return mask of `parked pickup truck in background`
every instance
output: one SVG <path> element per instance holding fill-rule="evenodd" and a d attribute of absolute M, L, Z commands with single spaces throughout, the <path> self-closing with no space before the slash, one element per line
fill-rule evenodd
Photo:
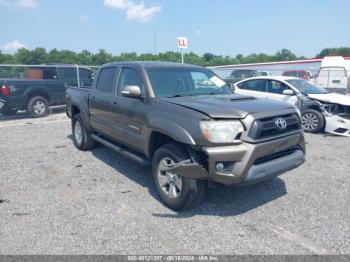
<path fill-rule="evenodd" d="M 244 185 L 256 183 L 273 177 L 300 166 L 304 161 L 305 147 L 300 118 L 294 107 L 284 103 L 233 94 L 231 88 L 221 79 L 207 69 L 195 66 L 170 63 L 146 62 L 111 63 L 100 67 L 91 89 L 69 87 L 66 93 L 67 103 L 67 114 L 71 118 L 73 143 L 80 150 L 90 150 L 98 142 L 138 162 L 151 165 L 155 187 L 162 202 L 171 209 L 180 210 L 192 207 L 200 200 L 204 193 L 207 184 Z"/>
<path fill-rule="evenodd" d="M 4 72 L 5 70 L 0 71 L 0 82 L 1 86 L 0 99 L 0 113 L 5 115 L 14 114 L 20 110 L 26 110 L 31 116 L 46 116 L 49 112 L 49 106 L 65 104 L 65 92 L 68 86 L 72 86 L 91 87 L 92 83 L 92 73 L 90 69 L 68 65 L 64 66 L 58 66 L 52 65 L 48 66 L 31 66 L 22 68 L 22 72 Z"/>
<path fill-rule="evenodd" d="M 252 69 L 236 69 L 231 72 L 230 76 L 224 79 L 227 83 L 232 84 L 247 78 L 255 77 L 260 76 L 268 76 L 269 74 L 269 72 L 265 71 L 260 71 Z"/>

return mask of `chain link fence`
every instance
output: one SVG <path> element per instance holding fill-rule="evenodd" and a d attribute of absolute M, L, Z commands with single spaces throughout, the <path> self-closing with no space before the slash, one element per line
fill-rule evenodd
<path fill-rule="evenodd" d="M 221 67 L 216 68 L 212 67 L 211 70 L 227 81 L 233 83 L 237 82 L 246 78 L 261 76 L 283 76 L 296 77 L 304 79 L 309 81 L 316 85 L 324 88 L 330 91 L 342 94 L 346 94 L 350 95 L 350 72 L 344 68 L 340 67 L 336 67 L 315 69 L 310 70 L 300 69 L 272 68 L 261 68 L 256 69 L 247 67 L 247 68 L 240 67 L 240 68 L 235 67 L 219 68 Z"/>
<path fill-rule="evenodd" d="M 96 66 L 87 66 L 56 64 L 48 64 L 46 65 L 0 65 L 0 82 L 1 86 L 0 99 L 0 121 L 8 119 L 32 117 L 40 117 L 57 112 L 64 112 L 65 98 L 65 92 L 68 86 L 72 86 L 84 88 L 90 88 L 92 84 L 94 73 L 99 68 Z M 219 67 L 210 69 L 227 81 L 233 83 L 249 77 L 262 76 L 285 76 L 298 77 L 310 81 L 319 86 L 327 89 L 333 92 L 350 95 L 350 84 L 349 71 L 341 67 L 337 67 L 306 70 L 302 69 L 268 68 Z"/>
<path fill-rule="evenodd" d="M 0 99 L 0 121 L 8 119 L 32 117 L 42 117 L 55 112 L 64 112 L 65 98 L 65 92 L 68 86 L 72 86 L 84 88 L 90 88 L 92 84 L 94 73 L 99 67 L 93 66 L 88 66 L 53 64 L 46 65 L 0 65 L 0 82 L 1 86 Z"/>

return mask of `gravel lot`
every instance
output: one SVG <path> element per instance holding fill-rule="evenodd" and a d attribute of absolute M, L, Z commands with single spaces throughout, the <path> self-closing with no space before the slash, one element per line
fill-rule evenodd
<path fill-rule="evenodd" d="M 151 182 L 150 169 L 137 164 L 104 147 L 99 147 L 89 152 L 81 152 L 74 148 L 70 138 L 70 122 L 62 113 L 43 119 L 0 122 L 0 171 L 0 254 L 187 254 L 350 254 L 350 138 L 322 135 L 307 135 L 307 163 L 298 169 L 262 184 L 244 188 L 226 188 L 209 190 L 200 205 L 194 209 L 183 213 L 176 213 L 164 207 L 158 200 Z"/>

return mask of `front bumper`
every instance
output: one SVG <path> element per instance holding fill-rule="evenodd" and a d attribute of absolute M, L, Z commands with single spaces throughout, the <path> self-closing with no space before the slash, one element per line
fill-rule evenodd
<path fill-rule="evenodd" d="M 207 163 L 206 167 L 198 163 L 180 163 L 170 170 L 179 175 L 195 179 L 202 179 L 216 182 L 227 185 L 245 185 L 257 183 L 281 174 L 285 172 L 293 169 L 299 166 L 305 162 L 305 145 L 303 133 L 299 133 L 270 141 L 254 144 L 243 142 L 237 145 L 216 147 L 207 147 L 202 149 Z M 223 163 L 225 168 L 221 171 L 217 170 L 217 163 Z"/>
<path fill-rule="evenodd" d="M 326 114 L 325 117 L 326 122 L 325 127 L 325 132 L 337 135 L 343 136 L 350 137 L 350 120 L 339 116 L 337 115 L 330 114 Z"/>

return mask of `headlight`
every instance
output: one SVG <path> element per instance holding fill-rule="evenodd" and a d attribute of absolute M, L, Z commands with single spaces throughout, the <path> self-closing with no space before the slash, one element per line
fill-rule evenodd
<path fill-rule="evenodd" d="M 203 134 L 206 139 L 214 143 L 230 143 L 232 142 L 236 139 L 238 135 L 244 131 L 244 128 L 241 122 L 237 120 L 233 120 L 235 121 L 201 121 L 200 126 Z"/>

